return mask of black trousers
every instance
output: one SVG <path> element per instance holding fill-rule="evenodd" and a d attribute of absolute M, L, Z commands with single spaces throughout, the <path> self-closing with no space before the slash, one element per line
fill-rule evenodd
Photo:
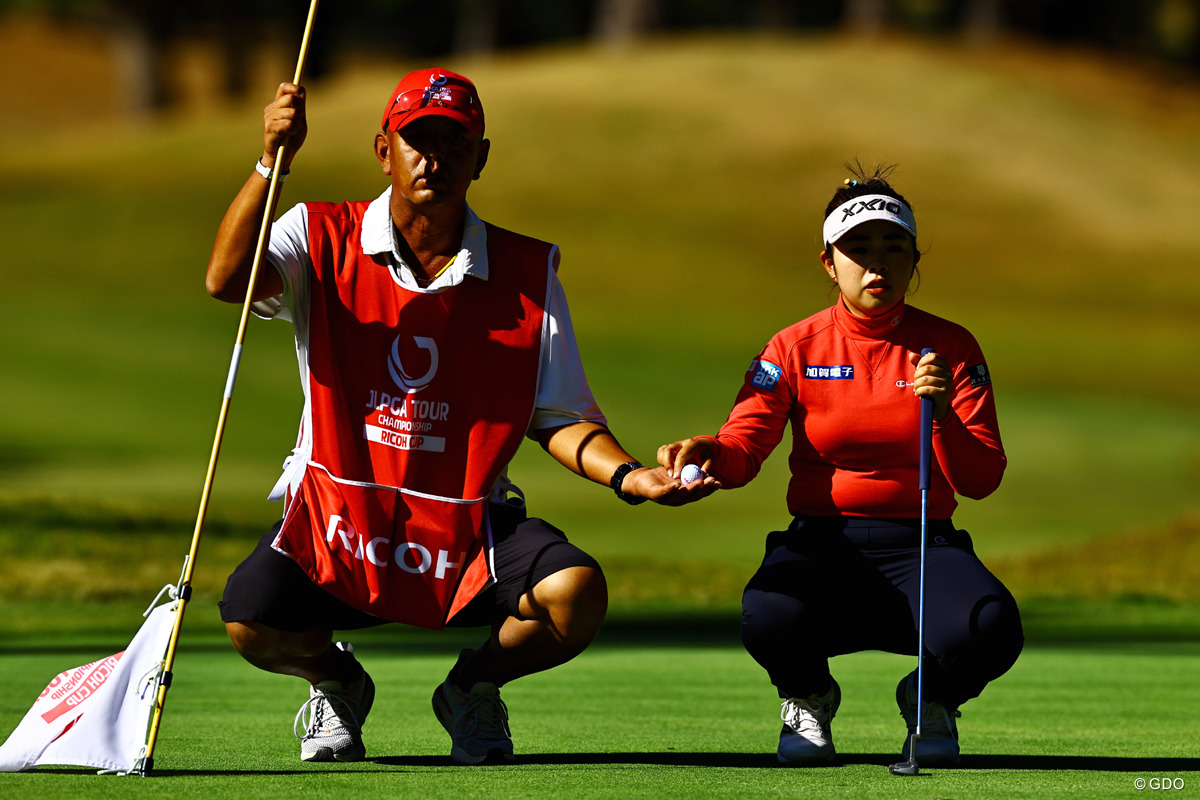
<path fill-rule="evenodd" d="M 916 656 L 919 591 L 919 521 L 812 517 L 796 519 L 790 529 L 769 534 L 763 562 L 743 594 L 742 641 L 753 658 L 766 669 L 781 697 L 806 697 L 827 691 L 830 683 L 829 657 L 872 649 Z M 1014 664 L 1024 644 L 1018 607 L 1009 590 L 976 558 L 968 532 L 956 530 L 948 519 L 927 523 L 927 546 L 923 677 L 925 697 L 952 709 L 980 694 L 987 683 L 1005 673 Z"/>

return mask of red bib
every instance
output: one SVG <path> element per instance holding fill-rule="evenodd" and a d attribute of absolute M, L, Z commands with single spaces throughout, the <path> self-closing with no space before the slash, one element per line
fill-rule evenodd
<path fill-rule="evenodd" d="M 437 629 L 492 581 L 485 511 L 490 489 L 519 446 L 534 411 L 541 354 L 541 337 L 549 277 L 558 251 L 551 245 L 487 226 L 489 280 L 467 277 L 460 284 L 435 295 L 411 292 L 396 281 L 383 255 L 364 255 L 360 241 L 364 203 L 308 204 L 309 244 L 312 263 L 307 351 L 313 447 L 299 490 L 290 500 L 275 547 L 293 558 L 319 586 L 349 605 L 388 620 Z"/>

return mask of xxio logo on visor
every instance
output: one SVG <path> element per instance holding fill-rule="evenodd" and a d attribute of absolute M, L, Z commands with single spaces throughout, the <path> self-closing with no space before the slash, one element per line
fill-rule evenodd
<path fill-rule="evenodd" d="M 905 204 L 889 196 L 876 194 L 849 199 L 830 212 L 823 224 L 823 241 L 827 246 L 837 242 L 842 236 L 861 223 L 873 220 L 884 220 L 900 226 L 909 232 L 914 238 L 917 234 L 916 222 L 912 212 Z"/>
<path fill-rule="evenodd" d="M 896 202 L 890 202 L 882 198 L 877 197 L 865 202 L 849 203 L 841 207 L 842 212 L 841 223 L 863 211 L 884 211 L 889 214 L 898 215 L 902 213 L 900 204 Z"/>

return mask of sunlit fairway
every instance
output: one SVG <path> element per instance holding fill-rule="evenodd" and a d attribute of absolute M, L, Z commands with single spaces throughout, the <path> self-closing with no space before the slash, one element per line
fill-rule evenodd
<path fill-rule="evenodd" d="M 965 755 L 959 769 L 925 769 L 915 779 L 891 776 L 886 765 L 895 761 L 906 730 L 893 701 L 895 682 L 911 668 L 911 659 L 875 653 L 841 657 L 832 662 L 845 697 L 833 725 L 839 754 L 835 767 L 784 770 L 773 763 L 780 705 L 759 669 L 738 647 L 656 645 L 606 636 L 593 649 L 565 667 L 524 679 L 505 689 L 518 756 L 516 766 L 454 767 L 447 756 L 449 740 L 428 709 L 428 696 L 453 659 L 454 633 L 435 647 L 403 646 L 369 634 L 355 641 L 378 686 L 377 700 L 364 730 L 369 758 L 356 764 L 304 764 L 291 731 L 291 719 L 305 695 L 301 683 L 249 669 L 219 641 L 198 637 L 181 654 L 151 778 L 97 777 L 91 770 L 42 768 L 2 779 L 11 790 L 40 798 L 197 796 L 209 798 L 392 797 L 776 798 L 781 796 L 911 798 L 1125 798 L 1134 793 L 1137 779 L 1200 781 L 1200 759 L 1195 758 L 1193 711 L 1200 696 L 1194 676 L 1199 653 L 1194 645 L 1088 648 L 1041 647 L 1028 651 L 1011 673 L 965 707 L 960 727 Z M 0 727 L 14 724 L 46 680 L 78 652 L 60 648 L 4 657 L 7 674 L 16 675 L 0 702 Z M 1113 696 L 1137 695 L 1142 713 L 1130 716 L 1112 714 Z"/>

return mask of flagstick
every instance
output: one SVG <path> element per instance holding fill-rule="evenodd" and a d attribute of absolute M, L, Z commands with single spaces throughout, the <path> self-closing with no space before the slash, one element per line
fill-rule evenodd
<path fill-rule="evenodd" d="M 177 596 L 179 606 L 166 653 L 147 739 L 145 754 L 141 760 L 140 775 L 148 776 L 153 769 L 153 755 L 167 691 L 171 683 L 173 664 L 186 604 L 191 595 L 191 580 L 231 399 L 242 352 L 246 328 L 259 269 L 269 235 L 278 197 L 281 167 L 285 160 L 286 142 L 277 149 L 276 166 L 271 173 L 266 206 L 251 267 L 246 294 L 228 375 L 190 548 L 179 584 Z M 293 83 L 300 85 L 314 19 L 319 0 L 311 0 L 301 45 Z"/>

